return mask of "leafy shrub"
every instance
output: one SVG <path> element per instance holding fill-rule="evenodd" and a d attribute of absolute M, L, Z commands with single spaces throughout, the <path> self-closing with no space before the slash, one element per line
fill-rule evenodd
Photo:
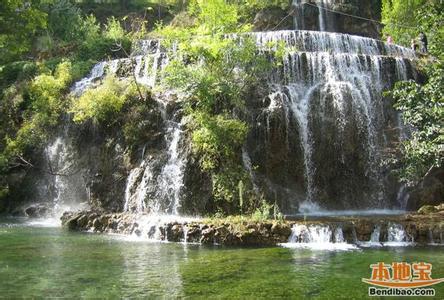
<path fill-rule="evenodd" d="M 87 59 L 101 60 L 107 57 L 124 57 L 128 53 L 130 53 L 131 43 L 130 36 L 126 34 L 119 21 L 113 17 L 108 20 L 104 31 L 100 31 L 100 26 L 95 22 L 97 22 L 94 16 L 90 16 L 85 19 L 83 24 L 84 40 L 79 47 L 78 56 L 81 60 L 89 60 Z"/>
<path fill-rule="evenodd" d="M 248 131 L 248 127 L 244 122 L 221 115 L 212 116 L 204 113 L 195 113 L 193 116 L 196 123 L 196 128 L 192 133 L 192 138 L 194 149 L 201 155 L 201 163 L 203 170 L 212 170 L 217 168 L 226 161 L 234 160 L 236 157 L 246 137 Z"/>
<path fill-rule="evenodd" d="M 66 106 L 63 95 L 72 81 L 72 65 L 70 61 L 64 61 L 57 66 L 53 74 L 42 74 L 36 77 L 31 83 L 27 90 L 27 97 L 29 102 L 29 108 L 25 113 L 23 123 L 16 133 L 15 138 L 8 137 L 7 141 L 6 153 L 9 157 L 20 155 L 31 147 L 37 147 L 47 138 L 47 130 L 57 125 L 61 114 Z"/>
<path fill-rule="evenodd" d="M 127 85 L 121 81 L 112 76 L 107 76 L 102 84 L 96 88 L 88 90 L 78 99 L 73 99 L 70 111 L 73 115 L 73 120 L 78 123 L 82 123 L 91 120 L 96 124 L 101 123 L 110 124 L 118 112 L 120 112 L 128 96 L 125 92 Z"/>
<path fill-rule="evenodd" d="M 429 78 L 427 83 L 423 85 L 419 85 L 413 81 L 402 82 L 398 82 L 390 93 L 396 101 L 395 107 L 403 112 L 403 121 L 413 127 L 413 132 L 411 138 L 403 143 L 402 151 L 403 155 L 401 162 L 402 168 L 400 172 L 401 179 L 408 183 L 414 183 L 420 180 L 427 172 L 432 167 L 439 167 L 443 165 L 444 160 L 443 156 L 444 134 L 444 107 L 442 103 L 444 95 L 444 67 L 443 63 L 439 63 L 431 66 L 428 71 Z"/>
<path fill-rule="evenodd" d="M 7 86 L 11 84 L 16 81 L 18 81 L 30 79 L 37 74 L 38 69 L 36 63 L 28 61 L 18 61 L 2 66 L 0 69 L 0 86 Z"/>

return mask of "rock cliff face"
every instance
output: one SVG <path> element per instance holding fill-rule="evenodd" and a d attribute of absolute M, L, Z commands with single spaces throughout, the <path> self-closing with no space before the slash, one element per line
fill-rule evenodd
<path fill-rule="evenodd" d="M 292 8 L 293 10 L 294 22 L 296 29 L 315 30 L 345 33 L 370 37 L 379 39 L 381 27 L 378 23 L 369 20 L 380 20 L 381 6 L 381 1 L 347 0 L 349 1 L 337 0 L 294 0 Z"/>
<path fill-rule="evenodd" d="M 383 163 L 384 159 L 408 134 L 390 100 L 383 97 L 383 91 L 391 88 L 396 81 L 417 78 L 414 53 L 408 49 L 393 45 L 387 45 L 374 39 L 329 32 L 340 31 L 377 37 L 378 30 L 359 20 L 353 20 L 332 12 L 336 10 L 372 18 L 379 18 L 369 12 L 377 11 L 380 3 L 354 0 L 346 1 L 320 0 L 316 1 L 294 1 L 291 11 L 297 28 L 325 31 L 288 30 L 261 32 L 229 37 L 240 41 L 247 37 L 252 38 L 260 51 L 275 51 L 279 45 L 285 45 L 287 50 L 279 65 L 259 87 L 252 87 L 242 116 L 251 129 L 242 151 L 243 163 L 258 196 L 263 195 L 271 202 L 278 204 L 283 213 L 292 214 L 305 210 L 328 209 L 413 208 L 419 204 L 418 197 L 412 197 L 409 204 L 403 188 Z M 139 115 L 137 140 L 131 146 L 126 144 L 120 127 L 75 126 L 67 121 L 41 156 L 42 169 L 55 170 L 52 174 L 35 173 L 27 175 L 25 179 L 32 188 L 26 198 L 54 203 L 56 208 L 85 202 L 100 210 L 116 212 L 197 215 L 213 211 L 210 177 L 200 171 L 196 158 L 191 155 L 189 134 L 186 129 L 187 119 L 183 116 L 180 97 L 171 91 L 153 93 Z M 158 40 L 141 40 L 134 46 L 132 58 L 97 63 L 87 77 L 76 83 L 72 88 L 73 95 L 78 96 L 101 81 L 106 74 L 112 73 L 121 78 L 135 78 L 142 85 L 153 88 L 158 82 L 159 72 L 169 63 L 168 53 Z M 256 29 L 286 28 L 288 20 L 271 24 L 284 11 L 276 9 L 262 11 L 255 20 Z M 437 193 L 428 191 L 432 198 Z"/>
<path fill-rule="evenodd" d="M 391 101 L 382 96 L 382 91 L 390 89 L 395 81 L 416 77 L 411 59 L 412 53 L 407 49 L 389 46 L 374 40 L 339 34 L 303 31 L 282 31 L 270 33 L 258 33 L 254 35 L 258 42 L 264 44 L 283 41 L 289 46 L 298 49 L 284 57 L 282 66 L 270 81 L 270 89 L 262 96 L 248 102 L 252 129 L 246 147 L 247 165 L 252 165 L 252 177 L 257 186 L 264 188 L 268 197 L 277 201 L 284 212 L 290 213 L 305 205 L 318 205 L 327 209 L 342 209 L 389 208 L 397 206 L 397 193 L 399 186 L 390 175 L 390 170 L 380 166 L 386 154 L 402 138 L 403 130 L 397 112 L 393 110 Z"/>
<path fill-rule="evenodd" d="M 382 25 L 378 22 L 381 18 L 381 1 L 351 0 L 293 0 L 288 9 L 283 9 L 279 7 L 272 7 L 266 8 L 258 12 L 255 17 L 253 22 L 255 31 L 259 31 L 292 29 L 320 31 L 337 32 L 368 37 L 379 39 L 381 34 Z"/>
<path fill-rule="evenodd" d="M 258 196 L 263 193 L 270 202 L 278 203 L 282 212 L 291 214 L 308 209 L 339 209 L 406 208 L 398 196 L 401 187 L 382 164 L 385 155 L 405 134 L 390 100 L 383 97 L 383 91 L 391 88 L 395 81 L 416 77 L 413 54 L 410 50 L 371 39 L 335 33 L 304 31 L 276 31 L 254 33 L 230 38 L 252 38 L 260 49 L 284 43 L 289 51 L 261 87 L 252 87 L 243 117 L 251 129 L 242 154 L 244 166 L 250 176 Z M 181 99 L 171 91 L 152 94 L 140 116 L 140 134 L 131 149 L 125 142 L 121 128 L 114 127 L 76 126 L 67 122 L 43 155 L 42 164 L 56 172 L 34 176 L 34 185 L 39 187 L 33 197 L 54 202 L 56 207 L 71 206 L 79 202 L 88 202 L 94 207 L 110 211 L 140 212 L 195 215 L 212 212 L 211 180 L 200 171 L 195 157 L 190 154 L 190 142 L 181 108 Z M 109 72 L 123 78 L 135 76 L 140 85 L 155 86 L 158 73 L 168 62 L 167 54 L 157 40 L 141 41 L 134 47 L 134 58 L 99 63 L 94 67 L 89 76 L 74 85 L 71 93 L 78 95 L 99 82 Z"/>

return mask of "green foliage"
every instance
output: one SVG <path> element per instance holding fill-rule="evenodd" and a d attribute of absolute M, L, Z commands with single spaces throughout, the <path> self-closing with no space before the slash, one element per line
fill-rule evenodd
<path fill-rule="evenodd" d="M 251 188 L 248 177 L 242 165 L 241 150 L 248 132 L 248 126 L 240 117 L 250 88 L 259 83 L 271 66 L 266 58 L 258 52 L 253 41 L 246 37 L 241 45 L 232 40 L 224 38 L 223 31 L 233 29 L 227 24 L 222 24 L 216 19 L 211 18 L 211 10 L 207 5 L 213 9 L 222 3 L 216 2 L 212 4 L 195 1 L 194 5 L 200 5 L 196 11 L 199 20 L 198 31 L 208 30 L 217 34 L 184 39 L 178 46 L 178 52 L 175 59 L 168 65 L 162 77 L 165 85 L 169 88 L 173 88 L 186 95 L 185 110 L 191 120 L 188 124 L 191 134 L 194 153 L 199 157 L 202 170 L 211 174 L 213 186 L 213 196 L 217 209 L 226 212 L 238 212 L 241 206 L 250 211 L 253 202 L 249 191 L 239 192 L 239 182 L 243 181 L 245 190 Z M 235 15 L 231 6 L 224 12 Z M 187 36 L 190 31 L 182 31 L 182 36 Z M 209 20 L 210 24 L 201 25 Z M 245 200 L 240 196 L 245 194 Z"/>
<path fill-rule="evenodd" d="M 71 61 L 64 61 L 58 65 L 54 72 L 37 76 L 31 83 L 26 91 L 25 97 L 29 102 L 28 108 L 25 112 L 23 121 L 14 138 L 8 137 L 5 153 L 7 157 L 20 156 L 30 148 L 40 145 L 47 138 L 47 129 L 57 125 L 60 115 L 66 106 L 63 95 L 69 85 L 73 80 L 73 67 Z"/>
<path fill-rule="evenodd" d="M 91 120 L 96 124 L 105 122 L 106 123 L 111 122 L 118 112 L 120 112 L 127 98 L 125 91 L 127 87 L 124 83 L 109 75 L 104 81 L 104 83 L 96 88 L 88 90 L 78 99 L 73 99 L 70 111 L 73 115 L 73 120 L 78 123 L 82 123 Z"/>
<path fill-rule="evenodd" d="M 283 9 L 285 9 L 289 8 L 291 1 L 285 0 L 245 0 L 243 5 L 249 8 L 258 9 L 263 9 L 269 7 L 279 7 Z"/>
<path fill-rule="evenodd" d="M 403 82 L 398 82 L 391 94 L 396 101 L 395 107 L 403 112 L 404 122 L 414 128 L 411 139 L 407 140 L 403 145 L 403 157 L 401 161 L 403 167 L 400 171 L 401 178 L 408 183 L 413 183 L 420 180 L 432 166 L 438 167 L 443 165 L 444 157 L 444 73 L 443 63 L 431 66 L 428 72 L 429 76 L 428 82 L 422 86 L 413 81 Z"/>
<path fill-rule="evenodd" d="M 382 0 L 382 22 L 386 25 L 383 30 L 384 35 L 391 35 L 394 39 L 395 43 L 409 47 L 411 39 L 417 38 L 418 34 L 422 31 L 427 35 L 429 41 L 431 54 L 436 55 L 442 51 L 442 46 L 444 42 L 444 3 L 441 1 L 427 0 Z"/>
<path fill-rule="evenodd" d="M 77 55 L 82 60 L 92 59 L 97 60 L 101 60 L 110 57 L 124 57 L 130 52 L 131 44 L 130 35 L 126 33 L 121 25 L 120 21 L 113 17 L 109 18 L 102 31 L 94 16 L 90 15 L 82 19 L 80 30 L 82 34 L 82 40 L 78 40 L 79 48 Z"/>
<path fill-rule="evenodd" d="M 229 161 L 235 158 L 243 143 L 246 137 L 248 127 L 244 122 L 219 114 L 214 116 L 204 113 L 197 112 L 192 115 L 195 123 L 194 125 L 195 129 L 193 130 L 192 139 L 196 151 L 200 153 L 202 158 L 201 162 L 203 170 L 207 171 L 219 168 L 225 161 Z"/>
<path fill-rule="evenodd" d="M 425 60 L 425 72 L 428 78 L 426 83 L 421 85 L 412 81 L 397 83 L 393 90 L 389 93 L 396 101 L 395 107 L 402 111 L 404 122 L 414 129 L 411 138 L 402 144 L 402 157 L 398 162 L 400 166 L 399 173 L 402 180 L 410 184 L 420 181 L 430 168 L 434 166 L 438 167 L 443 165 L 443 155 L 444 131 L 443 127 L 444 113 L 444 84 L 443 51 L 442 46 L 444 42 L 444 4 L 439 1 L 419 0 L 408 1 L 392 0 L 383 0 L 383 22 L 388 24 L 384 29 L 384 33 L 392 35 L 397 43 L 402 43 L 406 45 L 422 31 L 427 35 L 429 43 L 429 51 L 435 58 Z M 407 27 L 394 25 L 399 24 Z"/>
<path fill-rule="evenodd" d="M 31 79 L 37 74 L 38 70 L 37 64 L 33 62 L 29 61 L 17 61 L 5 65 L 0 68 L 0 87 L 4 87 L 8 86 L 17 81 L 22 81 Z"/>
<path fill-rule="evenodd" d="M 237 7 L 236 5 L 227 3 L 225 0 L 215 0 L 211 1 L 199 0 L 192 0 L 189 7 L 191 14 L 197 16 L 200 34 L 211 34 L 223 32 L 235 32 L 237 28 L 239 19 Z"/>
<path fill-rule="evenodd" d="M 46 14 L 38 8 L 38 1 L 7 0 L 9 1 L 0 1 L 0 65 L 19 58 L 31 49 L 36 32 L 45 28 L 47 23 L 46 18 Z"/>
<path fill-rule="evenodd" d="M 84 38 L 83 30 L 84 22 L 81 11 L 80 9 L 68 0 L 58 0 L 60 1 L 55 1 L 51 4 L 47 5 L 49 6 L 44 9 L 48 12 L 48 30 L 53 38 L 63 41 L 69 42 L 70 41 L 78 41 Z"/>
<path fill-rule="evenodd" d="M 152 109 L 150 104 L 142 101 L 138 98 L 134 97 L 129 99 L 131 101 L 127 101 L 125 106 L 128 106 L 125 113 L 124 119 L 123 132 L 126 142 L 131 148 L 149 139 L 152 132 L 152 126 L 156 126 L 151 122 L 155 122 L 157 120 L 153 120 L 153 115 L 151 109 Z"/>

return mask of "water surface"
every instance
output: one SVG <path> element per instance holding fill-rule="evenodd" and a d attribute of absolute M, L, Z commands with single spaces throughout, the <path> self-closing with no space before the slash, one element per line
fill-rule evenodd
<path fill-rule="evenodd" d="M 433 278 L 444 278 L 444 248 L 439 246 L 365 249 L 342 251 L 316 251 L 308 249 L 264 248 L 229 248 L 218 246 L 208 246 L 136 241 L 117 236 L 67 232 L 57 227 L 43 227 L 38 223 L 31 224 L 11 219 L 0 221 L 0 298 L 37 297 L 64 297 L 68 298 L 91 297 L 153 297 L 157 296 L 178 297 L 202 297 L 243 298 L 247 297 L 272 298 L 303 298 L 331 299 L 343 297 L 359 299 L 366 297 L 368 287 L 360 278 L 370 278 L 369 264 L 377 262 L 405 261 L 410 262 L 425 261 L 433 264 Z M 435 286 L 437 298 L 444 298 L 444 284 Z"/>

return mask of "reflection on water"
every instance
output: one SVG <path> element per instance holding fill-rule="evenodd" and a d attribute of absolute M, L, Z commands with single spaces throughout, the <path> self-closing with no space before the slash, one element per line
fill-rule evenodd
<path fill-rule="evenodd" d="M 439 246 L 424 248 L 408 248 L 386 247 L 348 251 L 327 251 L 308 249 L 266 248 L 227 248 L 223 247 L 128 241 L 120 237 L 91 234 L 71 233 L 52 227 L 35 227 L 8 219 L 6 224 L 0 222 L 0 297 L 11 298 L 33 297 L 94 298 L 173 298 L 177 297 L 234 298 L 313 298 L 332 299 L 353 295 L 357 298 L 364 298 L 367 294 L 367 286 L 360 281 L 370 276 L 369 265 L 379 261 L 390 263 L 394 261 L 425 261 L 433 264 L 433 278 L 444 278 L 444 253 Z M 444 283 L 435 287 L 438 296 L 444 295 Z"/>

